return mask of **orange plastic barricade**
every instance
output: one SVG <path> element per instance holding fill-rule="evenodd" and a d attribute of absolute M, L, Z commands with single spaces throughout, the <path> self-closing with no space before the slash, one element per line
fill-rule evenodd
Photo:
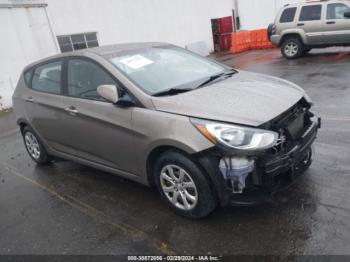
<path fill-rule="evenodd" d="M 231 50 L 230 48 L 231 53 L 238 53 L 238 48 L 236 34 L 234 31 L 231 36 L 232 40 L 231 41 Z"/>
<path fill-rule="evenodd" d="M 250 31 L 245 31 L 247 32 L 243 32 L 243 36 L 244 46 L 244 51 L 252 49 L 251 48 L 251 38 Z"/>
<path fill-rule="evenodd" d="M 258 32 L 257 30 L 254 30 L 250 31 L 251 47 L 251 49 L 257 49 L 258 47 Z"/>
<path fill-rule="evenodd" d="M 258 49 L 263 49 L 265 45 L 265 38 L 264 29 L 260 29 L 259 32 L 259 44 Z"/>
<path fill-rule="evenodd" d="M 256 30 L 246 31 L 233 32 L 232 35 L 232 41 L 231 52 L 235 54 L 236 53 L 238 53 L 249 50 L 273 48 L 276 47 L 270 42 L 269 42 L 267 33 L 267 29 L 260 29 Z"/>

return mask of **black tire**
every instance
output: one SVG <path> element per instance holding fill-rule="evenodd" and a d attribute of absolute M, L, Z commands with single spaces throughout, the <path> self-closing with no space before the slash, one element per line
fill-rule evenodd
<path fill-rule="evenodd" d="M 305 55 L 309 53 L 312 49 L 310 48 L 304 48 L 302 54 Z"/>
<path fill-rule="evenodd" d="M 284 40 L 281 46 L 281 52 L 284 58 L 285 57 L 287 59 L 295 59 L 300 57 L 303 55 L 303 51 L 304 49 L 303 44 L 299 38 L 297 37 L 289 37 Z M 291 46 L 292 46 L 296 48 L 294 52 L 288 52 L 289 49 L 290 51 Z"/>
<path fill-rule="evenodd" d="M 197 219 L 205 217 L 211 213 L 215 209 L 217 205 L 217 198 L 213 188 L 210 181 L 197 165 L 188 157 L 181 153 L 174 151 L 167 151 L 159 157 L 155 165 L 154 171 L 155 183 L 160 193 L 161 197 L 166 204 L 176 213 L 182 216 L 193 219 Z M 161 177 L 161 173 L 164 167 L 172 165 L 179 167 L 185 171 L 190 177 L 195 185 L 197 193 L 197 201 L 193 208 L 189 210 L 185 210 L 178 207 L 173 204 L 163 190 L 162 186 Z M 181 203 L 181 200 L 182 195 L 179 195 Z M 174 197 L 175 192 L 172 192 Z"/>
<path fill-rule="evenodd" d="M 29 155 L 32 159 L 35 162 L 39 165 L 43 165 L 50 164 L 52 160 L 52 157 L 48 155 L 48 154 L 43 144 L 40 139 L 36 134 L 33 129 L 28 126 L 26 126 L 22 131 L 22 133 L 24 144 Z M 34 156 L 33 153 L 29 147 L 27 141 L 26 143 L 27 136 L 32 136 L 36 139 L 38 146 L 37 148 L 39 152 L 39 156 L 37 157 Z"/>

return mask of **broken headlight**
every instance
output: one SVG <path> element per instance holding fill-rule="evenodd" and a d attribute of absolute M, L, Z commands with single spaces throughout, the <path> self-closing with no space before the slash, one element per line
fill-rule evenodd
<path fill-rule="evenodd" d="M 246 127 L 237 125 L 226 124 L 202 120 L 195 119 L 191 119 L 191 121 L 198 130 L 203 135 L 209 140 L 215 144 L 219 143 L 225 146 L 236 149 L 241 150 L 262 150 L 267 149 L 273 147 L 276 143 L 278 139 L 278 133 L 272 131 L 253 128 Z"/>

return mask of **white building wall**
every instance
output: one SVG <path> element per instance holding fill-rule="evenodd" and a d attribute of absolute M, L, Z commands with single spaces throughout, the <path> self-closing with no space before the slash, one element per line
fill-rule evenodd
<path fill-rule="evenodd" d="M 45 8 L 42 7 L 38 8 L 0 8 L 0 31 L 3 37 L 0 43 L 0 109 L 7 108 L 12 105 L 11 97 L 18 80 L 20 74 L 23 68 L 30 63 L 43 57 L 57 53 L 57 49 L 53 40 L 49 25 L 46 17 Z"/>
<path fill-rule="evenodd" d="M 275 17 L 279 10 L 286 4 L 301 2 L 305 2 L 305 0 L 234 0 L 237 1 L 238 11 L 241 23 L 241 30 L 251 30 L 265 28 L 271 23 L 275 20 Z"/>
<path fill-rule="evenodd" d="M 154 41 L 168 42 L 182 46 L 199 41 L 204 41 L 209 49 L 213 51 L 213 43 L 211 31 L 211 19 L 226 16 L 232 16 L 233 0 L 221 0 L 217 1 L 209 0 L 73 0 L 48 0 L 49 8 L 52 18 L 56 34 L 61 35 L 95 31 L 98 32 L 98 38 L 100 45 L 104 45 L 127 42 Z"/>

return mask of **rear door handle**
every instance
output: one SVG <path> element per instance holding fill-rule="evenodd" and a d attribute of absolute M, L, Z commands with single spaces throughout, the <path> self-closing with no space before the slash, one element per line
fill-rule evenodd
<path fill-rule="evenodd" d="M 330 22 L 326 22 L 326 24 L 336 24 L 336 22 L 334 21 L 328 21 Z"/>
<path fill-rule="evenodd" d="M 79 111 L 73 106 L 71 106 L 67 108 L 64 110 L 72 115 L 75 115 L 79 113 Z"/>
<path fill-rule="evenodd" d="M 297 26 L 304 26 L 306 24 L 302 23 L 298 23 Z"/>
<path fill-rule="evenodd" d="M 25 100 L 25 101 L 30 103 L 34 103 L 34 98 L 32 97 L 27 97 Z"/>

